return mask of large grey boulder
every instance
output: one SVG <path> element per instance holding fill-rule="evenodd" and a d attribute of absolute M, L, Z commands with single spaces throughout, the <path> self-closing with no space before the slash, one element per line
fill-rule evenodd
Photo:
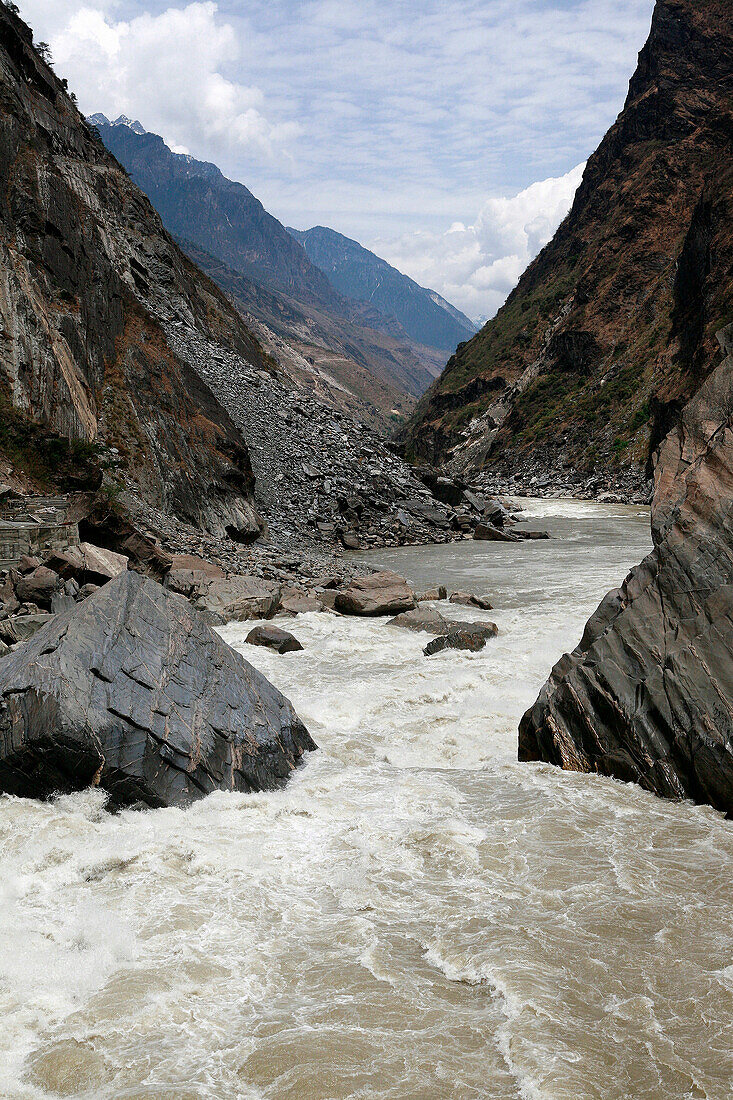
<path fill-rule="evenodd" d="M 343 614 L 362 616 L 396 615 L 416 608 L 416 596 L 403 578 L 391 571 L 386 570 L 355 579 L 345 588 L 337 592 L 334 603 L 335 609 Z"/>
<path fill-rule="evenodd" d="M 281 786 L 305 752 L 316 746 L 287 699 L 208 627 L 203 617 L 182 597 L 166 592 L 160 585 L 129 570 L 72 610 L 58 615 L 24 645 L 5 657 L 0 664 L 0 791 L 22 796 L 42 798 L 96 784 L 107 790 L 114 805 L 184 806 L 215 790 L 256 791 Z"/>

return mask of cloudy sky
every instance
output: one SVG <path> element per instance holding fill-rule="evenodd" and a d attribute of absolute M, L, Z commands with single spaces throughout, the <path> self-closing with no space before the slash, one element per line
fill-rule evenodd
<path fill-rule="evenodd" d="M 473 317 L 492 316 L 524 268 L 568 210 L 584 162 L 622 106 L 638 52 L 648 32 L 654 0 L 163 0 L 16 0 L 38 39 L 50 42 L 57 72 L 67 77 L 85 113 L 129 114 L 176 148 L 216 162 L 228 176 L 244 182 L 279 219 L 300 229 L 324 223 L 366 244 L 422 283 L 434 287 Z"/>

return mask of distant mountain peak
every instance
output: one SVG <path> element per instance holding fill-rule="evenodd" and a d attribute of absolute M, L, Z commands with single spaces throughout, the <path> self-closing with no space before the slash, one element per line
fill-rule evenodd
<path fill-rule="evenodd" d="M 113 121 L 108 118 L 103 113 L 99 112 L 87 117 L 87 121 L 92 125 L 97 126 L 101 125 L 112 126 L 124 126 L 131 130 L 138 135 L 143 135 L 148 133 L 138 120 L 133 120 L 125 115 L 121 115 Z"/>

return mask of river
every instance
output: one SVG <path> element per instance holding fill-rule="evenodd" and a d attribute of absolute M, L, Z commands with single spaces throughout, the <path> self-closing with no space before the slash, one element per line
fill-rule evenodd
<path fill-rule="evenodd" d="M 61 798 L 52 804 L 0 799 L 0 1096 L 25 1100 L 64 1096 L 90 1100 L 342 1100 L 353 1097 L 383 1100 L 728 1100 L 732 1093 L 731 1022 L 733 1018 L 733 826 L 710 809 L 662 801 L 628 784 L 516 762 L 516 725 L 561 653 L 575 644 L 598 601 L 649 550 L 648 511 L 563 501 L 525 501 L 530 526 L 548 528 L 553 540 L 516 545 L 473 543 L 372 553 L 371 562 L 397 569 L 417 585 L 441 583 L 490 595 L 496 611 L 459 616 L 494 619 L 501 632 L 480 654 L 421 655 L 427 638 L 368 621 L 309 613 L 290 624 L 306 651 L 281 657 L 242 644 L 250 624 L 231 624 L 221 633 L 290 696 L 320 746 L 282 792 L 254 796 L 214 795 L 190 809 L 107 814 L 97 790 Z"/>

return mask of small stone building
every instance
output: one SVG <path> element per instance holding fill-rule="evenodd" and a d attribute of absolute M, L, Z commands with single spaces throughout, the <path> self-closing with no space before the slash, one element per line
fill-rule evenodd
<path fill-rule="evenodd" d="M 67 522 L 68 500 L 64 498 L 16 497 L 9 499 L 0 500 L 0 568 L 7 568 L 17 564 L 22 555 L 27 554 L 42 557 L 51 550 L 65 550 L 70 546 L 79 544 L 78 524 Z"/>

